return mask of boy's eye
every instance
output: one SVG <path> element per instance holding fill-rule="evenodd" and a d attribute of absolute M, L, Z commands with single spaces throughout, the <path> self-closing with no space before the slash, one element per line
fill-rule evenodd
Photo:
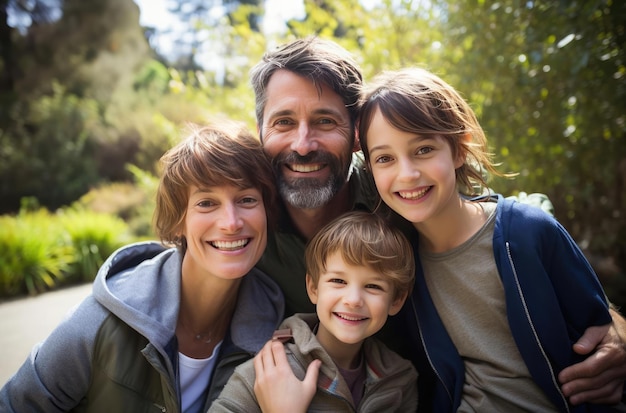
<path fill-rule="evenodd" d="M 337 278 L 333 278 L 329 279 L 329 281 L 330 283 L 345 284 L 345 281 L 341 279 Z"/>
<path fill-rule="evenodd" d="M 366 288 L 370 289 L 374 289 L 382 291 L 384 291 L 384 288 L 382 286 L 375 284 L 368 284 L 367 283 Z"/>

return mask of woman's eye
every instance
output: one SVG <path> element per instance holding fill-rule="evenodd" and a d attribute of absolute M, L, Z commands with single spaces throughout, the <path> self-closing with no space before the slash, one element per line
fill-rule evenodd
<path fill-rule="evenodd" d="M 375 162 L 378 163 L 385 163 L 390 162 L 392 158 L 390 156 L 386 156 L 380 156 L 376 158 Z"/>
<path fill-rule="evenodd" d="M 215 205 L 215 203 L 211 201 L 207 200 L 202 200 L 197 203 L 197 206 L 205 208 L 207 208 Z"/>

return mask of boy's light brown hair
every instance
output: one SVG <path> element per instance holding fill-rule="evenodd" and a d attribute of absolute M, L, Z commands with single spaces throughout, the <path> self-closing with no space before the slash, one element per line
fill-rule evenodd
<path fill-rule="evenodd" d="M 393 286 L 393 300 L 400 298 L 406 292 L 408 296 L 413 288 L 415 268 L 413 250 L 407 239 L 399 230 L 392 226 L 382 217 L 376 214 L 362 211 L 354 211 L 345 214 L 334 220 L 321 229 L 308 243 L 305 253 L 305 258 L 307 273 L 316 285 L 322 273 L 326 272 L 326 259 L 335 252 L 340 252 L 343 259 L 346 263 L 356 266 L 365 266 L 372 269 L 387 278 Z"/>

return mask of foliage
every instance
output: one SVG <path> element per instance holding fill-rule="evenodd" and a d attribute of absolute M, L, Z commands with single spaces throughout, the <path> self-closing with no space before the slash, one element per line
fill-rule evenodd
<path fill-rule="evenodd" d="M 103 263 L 105 259 L 117 249 L 131 240 L 130 232 L 126 223 L 121 219 L 112 215 L 99 213 L 85 210 L 68 209 L 58 213 L 57 219 L 68 237 L 74 250 L 75 258 L 65 280 L 71 283 L 92 281 L 96 274 L 98 269 Z"/>
<path fill-rule="evenodd" d="M 0 296 L 11 296 L 27 293 L 32 295 L 51 289 L 61 280 L 75 258 L 74 251 L 68 243 L 66 237 L 57 221 L 45 210 L 40 210 L 36 212 L 20 214 L 16 217 L 6 216 L 0 216 Z"/>
<path fill-rule="evenodd" d="M 96 102 L 88 99 L 80 99 L 73 95 L 68 95 L 58 83 L 54 88 L 54 95 L 44 96 L 30 103 L 17 104 L 12 108 L 10 117 L 11 123 L 0 129 L 0 197 L 1 201 L 0 210 L 17 209 L 20 197 L 36 195 L 41 204 L 55 208 L 80 196 L 98 177 L 93 159 L 93 145 L 88 138 L 88 133 L 97 117 Z"/>
<path fill-rule="evenodd" d="M 155 238 L 151 224 L 151 219 L 155 204 L 155 196 L 159 178 L 135 166 L 131 165 L 127 167 L 134 178 L 134 183 L 110 183 L 92 189 L 73 204 L 73 208 L 117 217 L 125 222 L 128 226 L 128 230 L 136 237 L 149 238 Z"/>
<path fill-rule="evenodd" d="M 37 294 L 62 285 L 93 280 L 97 270 L 111 253 L 121 246 L 133 240 L 127 225 L 119 218 L 111 215 L 75 209 L 70 209 L 53 214 L 43 209 L 31 211 L 25 210 L 14 216 L 8 215 L 0 216 L 0 297 L 7 297 L 25 294 Z"/>

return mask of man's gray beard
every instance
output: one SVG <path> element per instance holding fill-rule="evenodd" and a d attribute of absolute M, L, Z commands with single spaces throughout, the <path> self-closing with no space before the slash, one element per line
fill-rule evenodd
<path fill-rule="evenodd" d="M 280 179 L 279 186 L 279 190 L 282 200 L 292 206 L 301 209 L 314 209 L 322 207 L 332 200 L 334 196 L 338 193 L 341 188 L 342 184 L 341 180 L 329 181 L 320 184 L 317 182 L 311 182 L 311 179 L 301 178 L 288 183 L 284 179 Z"/>

